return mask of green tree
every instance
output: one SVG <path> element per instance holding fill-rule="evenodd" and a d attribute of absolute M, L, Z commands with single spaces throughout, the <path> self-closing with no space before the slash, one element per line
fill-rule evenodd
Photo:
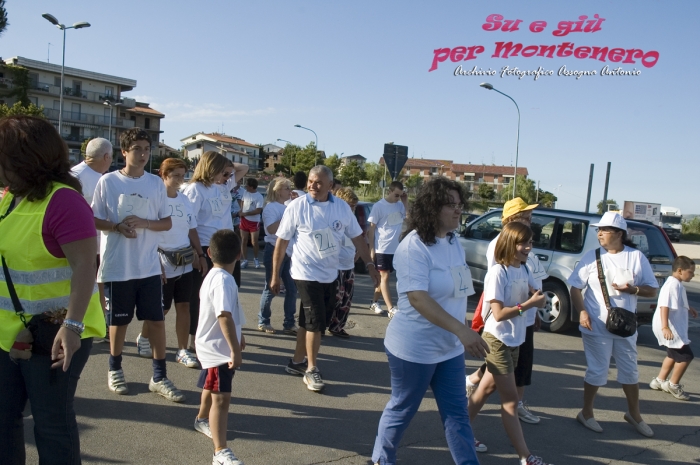
<path fill-rule="evenodd" d="M 477 192 L 480 198 L 484 200 L 492 200 L 496 197 L 496 193 L 492 185 L 485 183 L 480 183 Z"/>
<path fill-rule="evenodd" d="M 538 203 L 542 206 L 548 208 L 554 208 L 555 204 L 558 199 L 555 195 L 550 192 L 539 190 L 539 196 Z"/>
<path fill-rule="evenodd" d="M 408 190 L 409 195 L 416 196 L 419 190 L 423 183 L 423 177 L 418 173 L 410 175 L 406 179 L 404 183 L 405 188 Z"/>
<path fill-rule="evenodd" d="M 604 208 L 603 201 L 604 200 L 602 200 L 598 202 L 597 207 L 597 211 L 599 215 L 601 215 L 610 208 Z M 618 204 L 615 200 L 611 199 L 608 199 L 606 203 L 609 205 L 613 205 L 613 210 L 619 210 L 619 208 Z"/>
<path fill-rule="evenodd" d="M 339 176 L 339 172 L 341 167 L 342 161 L 337 154 L 333 154 L 332 156 L 328 157 L 324 160 L 323 159 L 323 164 L 329 168 L 330 168 L 333 173 L 334 178 Z"/>
<path fill-rule="evenodd" d="M 0 83 L 0 97 L 3 97 L 15 100 L 25 106 L 29 106 L 31 102 L 28 96 L 28 92 L 31 84 L 29 76 L 29 71 L 26 67 L 11 64 L 7 64 L 0 62 L 0 70 L 4 70 L 11 79 L 11 84 L 4 83 Z"/>
<path fill-rule="evenodd" d="M 367 179 L 367 174 L 362 166 L 355 160 L 353 160 L 346 165 L 342 167 L 341 174 L 341 178 L 344 186 L 355 188 L 361 187 L 359 181 Z"/>
<path fill-rule="evenodd" d="M 7 16 L 7 12 L 5 6 L 5 0 L 0 0 L 0 37 L 9 24 Z"/>
<path fill-rule="evenodd" d="M 537 194 L 534 181 L 521 175 L 517 175 L 516 184 L 516 197 L 519 197 L 529 204 L 534 204 Z M 513 194 L 512 177 L 508 184 L 504 185 L 501 194 L 502 200 L 507 201 L 512 200 Z"/>
<path fill-rule="evenodd" d="M 11 107 L 6 104 L 0 104 L 0 117 L 23 115 L 44 117 L 43 106 L 39 107 L 30 102 L 29 104 L 25 105 L 18 101 L 13 105 Z"/>

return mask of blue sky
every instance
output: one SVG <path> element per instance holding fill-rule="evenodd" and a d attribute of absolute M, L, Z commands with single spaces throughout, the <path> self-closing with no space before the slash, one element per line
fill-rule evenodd
<path fill-rule="evenodd" d="M 92 28 L 67 31 L 66 65 L 136 79 L 139 85 L 128 95 L 148 102 L 166 115 L 162 125 L 164 142 L 179 148 L 181 139 L 196 132 L 221 130 L 254 143 L 273 143 L 278 137 L 303 145 L 313 140 L 312 133 L 293 127 L 296 123 L 316 130 L 320 147 L 328 153 L 361 154 L 376 162 L 386 141 L 409 146 L 410 156 L 510 165 L 514 161 L 517 115 L 514 105 L 505 97 L 478 87 L 485 80 L 517 100 L 521 113 L 519 165 L 528 167 L 531 178 L 559 196 L 559 208 L 584 209 L 590 163 L 595 163 L 592 205 L 603 198 L 606 162 L 612 162 L 609 199 L 655 202 L 679 207 L 686 213 L 700 213 L 695 194 L 700 164 L 697 145 L 700 103 L 697 86 L 700 70 L 695 47 L 700 43 L 700 3 L 692 0 L 666 2 L 658 1 L 380 1 L 123 1 L 116 3 L 74 0 L 70 2 L 7 0 L 10 27 L 0 39 L 0 57 L 23 56 L 44 61 L 51 42 L 51 63 L 60 63 L 61 32 L 40 17 L 47 11 L 68 25 L 78 21 L 90 21 Z M 576 45 L 659 51 L 659 61 L 652 67 L 572 58 L 491 58 L 498 41 L 537 45 L 556 45 L 569 41 Z M 435 48 L 482 45 L 486 50 L 474 60 L 463 62 L 463 68 L 500 69 L 504 66 L 530 69 L 600 71 L 604 64 L 642 71 L 639 76 L 542 77 L 538 78 L 453 76 L 456 64 L 448 60 L 429 73 Z M 581 14 L 593 18 L 594 13 L 605 19 L 599 32 L 552 36 L 560 20 L 576 21 Z M 484 31 L 482 27 L 490 13 L 523 20 L 516 32 Z M 535 34 L 527 29 L 534 20 L 548 21 L 545 31 Z"/>

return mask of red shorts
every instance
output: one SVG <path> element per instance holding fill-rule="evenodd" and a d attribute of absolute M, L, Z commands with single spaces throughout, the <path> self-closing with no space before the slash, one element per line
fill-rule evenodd
<path fill-rule="evenodd" d="M 215 393 L 232 393 L 232 381 L 235 371 L 234 369 L 229 369 L 227 363 L 213 368 L 203 369 L 201 370 L 197 386 L 202 389 L 211 391 Z"/>
<path fill-rule="evenodd" d="M 259 222 L 255 222 L 247 220 L 244 216 L 243 218 L 241 218 L 240 226 L 240 230 L 252 233 L 253 232 L 258 232 L 259 230 Z"/>

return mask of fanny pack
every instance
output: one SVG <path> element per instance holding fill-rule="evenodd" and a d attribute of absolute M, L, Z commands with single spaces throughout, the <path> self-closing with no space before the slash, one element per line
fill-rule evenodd
<path fill-rule="evenodd" d="M 158 248 L 159 253 L 161 253 L 171 265 L 177 267 L 181 266 L 185 266 L 193 263 L 196 255 L 194 250 L 192 246 L 188 246 L 186 247 L 170 251 L 165 250 Z"/>
<path fill-rule="evenodd" d="M 611 307 L 610 301 L 600 256 L 600 248 L 595 251 L 598 271 L 598 275 L 606 307 L 608 312 L 606 323 L 606 329 L 611 333 L 626 338 L 634 335 L 637 330 L 637 314 L 621 307 Z"/>

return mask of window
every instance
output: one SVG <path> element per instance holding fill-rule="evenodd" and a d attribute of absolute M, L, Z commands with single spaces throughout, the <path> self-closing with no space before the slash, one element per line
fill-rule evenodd
<path fill-rule="evenodd" d="M 588 222 L 580 220 L 562 218 L 558 218 L 557 230 L 555 240 L 555 250 L 564 252 L 575 253 L 580 253 L 583 249 L 586 233 L 588 229 Z"/>
<path fill-rule="evenodd" d="M 39 84 L 39 77 L 38 73 L 30 73 L 28 74 L 29 78 L 29 83 L 31 88 L 37 88 Z"/>
<path fill-rule="evenodd" d="M 126 117 L 126 116 L 125 112 L 120 112 L 120 117 Z"/>
<path fill-rule="evenodd" d="M 555 217 L 533 214 L 532 218 L 531 227 L 533 234 L 533 248 L 547 249 L 551 249 L 551 239 L 553 235 L 555 224 Z"/>
<path fill-rule="evenodd" d="M 196 146 L 197 150 L 198 149 L 202 148 L 202 144 L 201 143 L 197 143 Z"/>
<path fill-rule="evenodd" d="M 59 87 L 60 89 L 61 84 L 61 80 L 60 76 L 58 77 L 55 76 L 54 79 L 54 86 Z"/>
<path fill-rule="evenodd" d="M 36 97 L 29 97 L 29 99 L 31 102 L 32 103 L 36 106 L 38 106 L 38 98 Z"/>
<path fill-rule="evenodd" d="M 467 182 L 474 182 L 474 175 L 466 175 L 465 173 L 464 177 L 464 181 Z"/>
<path fill-rule="evenodd" d="M 501 215 L 501 211 L 495 211 L 490 215 L 483 217 L 472 225 L 468 232 L 467 237 L 471 238 L 491 241 L 502 231 Z"/>
<path fill-rule="evenodd" d="M 647 258 L 652 265 L 662 264 L 667 265 L 671 265 L 674 259 L 673 255 L 665 239 L 656 226 L 639 223 L 628 223 L 628 237 Z M 661 286 L 663 278 L 658 278 Z"/>
<path fill-rule="evenodd" d="M 81 81 L 77 81 L 73 80 L 72 94 L 75 96 L 82 96 L 82 83 Z"/>
<path fill-rule="evenodd" d="M 150 118 L 145 118 L 144 123 L 145 130 L 146 129 L 150 129 Z"/>
<path fill-rule="evenodd" d="M 58 100 L 54 100 L 53 103 L 53 109 L 56 110 L 60 110 L 60 101 Z"/>
<path fill-rule="evenodd" d="M 105 92 L 106 96 L 112 97 L 114 94 L 114 88 L 110 86 L 105 86 Z"/>
<path fill-rule="evenodd" d="M 496 176 L 494 176 L 493 183 L 495 185 L 499 184 L 498 183 L 498 177 Z"/>
<path fill-rule="evenodd" d="M 423 176 L 421 177 L 425 176 L 424 171 L 425 170 L 420 170 L 420 173 L 419 171 L 420 176 Z"/>
<path fill-rule="evenodd" d="M 81 105 L 79 104 L 73 103 L 71 106 L 71 113 L 72 113 L 71 117 L 74 119 L 80 119 L 81 115 Z"/>

